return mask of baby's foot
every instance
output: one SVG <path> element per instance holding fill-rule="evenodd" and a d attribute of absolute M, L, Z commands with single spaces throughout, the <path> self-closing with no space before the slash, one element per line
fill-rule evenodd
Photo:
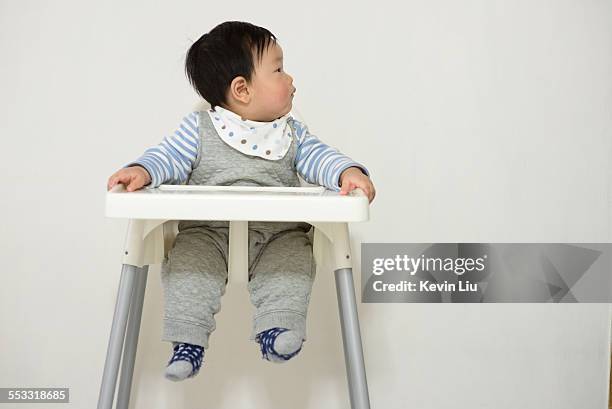
<path fill-rule="evenodd" d="M 262 358 L 272 362 L 281 363 L 290 359 L 299 353 L 302 347 L 303 340 L 301 336 L 295 331 L 284 328 L 275 327 L 261 332 L 256 336 L 256 341 L 260 344 L 260 348 L 262 353 Z"/>
<path fill-rule="evenodd" d="M 203 359 L 204 353 L 204 349 L 202 346 L 185 343 L 180 343 L 174 342 L 173 345 L 174 354 L 169 361 L 165 371 L 165 377 L 170 380 L 174 381 L 178 381 L 195 376 L 199 372 Z"/>

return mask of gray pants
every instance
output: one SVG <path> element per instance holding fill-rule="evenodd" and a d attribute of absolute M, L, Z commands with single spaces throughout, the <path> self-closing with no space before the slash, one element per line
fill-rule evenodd
<path fill-rule="evenodd" d="M 190 343 L 208 348 L 209 337 L 216 327 L 214 315 L 220 311 L 220 301 L 228 281 L 228 251 L 229 225 L 227 221 L 181 221 L 175 243 L 162 265 L 161 275 L 164 294 L 164 316 L 163 341 Z M 316 269 L 312 249 L 313 228 L 310 224 L 302 222 L 249 222 L 249 281 L 247 285 L 251 301 L 255 308 L 251 337 L 253 341 L 257 333 L 273 327 L 282 327 L 298 331 L 306 340 L 306 316 Z"/>

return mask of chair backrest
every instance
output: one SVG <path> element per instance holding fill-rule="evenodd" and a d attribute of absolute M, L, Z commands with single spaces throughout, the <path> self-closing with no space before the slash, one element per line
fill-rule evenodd
<path fill-rule="evenodd" d="M 211 107 L 209 103 L 205 100 L 203 99 L 201 99 L 195 103 L 193 109 L 195 111 L 205 111 L 210 109 Z"/>

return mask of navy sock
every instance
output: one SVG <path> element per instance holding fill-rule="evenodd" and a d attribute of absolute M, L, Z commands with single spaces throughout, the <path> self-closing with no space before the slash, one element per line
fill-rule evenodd
<path fill-rule="evenodd" d="M 204 350 L 202 346 L 185 343 L 181 343 L 173 342 L 173 348 L 174 352 L 166 368 L 165 377 L 170 380 L 178 381 L 195 376 L 199 371 L 203 362 Z"/>
<path fill-rule="evenodd" d="M 295 331 L 279 327 L 275 327 L 261 332 L 256 335 L 256 340 L 260 345 L 262 356 L 262 358 L 272 362 L 281 363 L 286 361 L 292 358 L 299 353 L 302 348 L 303 338 Z"/>

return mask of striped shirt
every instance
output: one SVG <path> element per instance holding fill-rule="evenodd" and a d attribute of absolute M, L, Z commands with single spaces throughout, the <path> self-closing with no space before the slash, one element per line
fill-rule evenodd
<path fill-rule="evenodd" d="M 147 170 L 151 177 L 150 187 L 157 187 L 162 184 L 186 184 L 195 163 L 200 145 L 198 115 L 197 111 L 185 116 L 173 135 L 168 136 L 158 145 L 145 150 L 144 154 L 136 160 L 127 164 L 124 168 L 137 165 L 141 166 Z M 298 174 L 308 183 L 324 186 L 329 189 L 336 191 L 340 191 L 339 178 L 343 171 L 350 167 L 358 167 L 365 175 L 369 176 L 369 171 L 362 165 L 342 154 L 334 148 L 325 144 L 309 132 L 306 125 L 292 118 L 290 118 L 296 131 L 296 140 L 298 144 L 294 165 Z M 202 152 L 202 160 L 205 160 L 205 152 Z"/>

